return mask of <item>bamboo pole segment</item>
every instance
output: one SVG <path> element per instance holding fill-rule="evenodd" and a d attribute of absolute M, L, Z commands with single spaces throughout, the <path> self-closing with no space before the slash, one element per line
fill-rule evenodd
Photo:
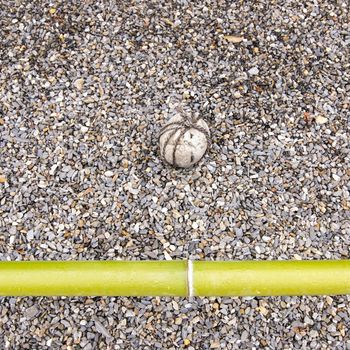
<path fill-rule="evenodd" d="M 350 294 L 350 260 L 328 260 L 324 261 L 229 261 L 225 262 L 193 261 L 193 294 L 199 296 L 262 296 L 305 295 L 325 295 Z"/>
<path fill-rule="evenodd" d="M 187 261 L 181 261 L 54 261 L 30 261 L 28 262 L 0 262 L 0 295 L 5 296 L 130 296 L 146 296 L 150 295 L 165 296 L 182 296 L 187 295 Z"/>
<path fill-rule="evenodd" d="M 350 260 L 331 261 L 228 261 L 222 262 L 202 261 L 56 261 L 0 262 L 0 296 L 157 296 L 263 296 L 286 295 L 325 295 L 350 294 Z"/>

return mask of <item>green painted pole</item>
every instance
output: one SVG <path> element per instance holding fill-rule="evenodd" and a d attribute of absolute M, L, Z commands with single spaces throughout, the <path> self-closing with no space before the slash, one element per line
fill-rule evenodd
<path fill-rule="evenodd" d="M 181 261 L 64 261 L 31 261 L 27 262 L 0 262 L 0 295 L 5 296 L 145 296 L 150 295 L 165 296 L 182 296 L 187 294 L 187 261 Z"/>
<path fill-rule="evenodd" d="M 193 261 L 193 294 L 200 296 L 267 296 L 300 295 L 331 295 L 350 294 L 350 260 L 324 261 L 233 261 L 225 262 Z"/>
<path fill-rule="evenodd" d="M 263 296 L 286 295 L 325 295 L 350 294 L 350 260 L 340 260 L 336 261 L 230 261 L 222 262 L 200 261 L 58 261 L 0 262 L 0 296 L 157 296 Z"/>

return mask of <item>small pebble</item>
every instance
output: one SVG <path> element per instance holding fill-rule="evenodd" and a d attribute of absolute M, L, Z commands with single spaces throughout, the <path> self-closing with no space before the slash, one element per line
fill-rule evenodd
<path fill-rule="evenodd" d="M 104 175 L 107 177 L 112 177 L 114 175 L 113 171 L 107 170 L 109 171 L 105 171 Z"/>
<path fill-rule="evenodd" d="M 84 79 L 80 78 L 81 79 L 77 79 L 74 83 L 75 88 L 76 87 L 78 91 L 81 91 L 83 88 L 84 83 Z"/>
<path fill-rule="evenodd" d="M 259 69 L 256 67 L 254 67 L 248 70 L 248 74 L 253 75 L 255 75 L 259 74 Z"/>
<path fill-rule="evenodd" d="M 316 123 L 321 125 L 327 123 L 328 121 L 328 119 L 327 118 L 320 115 L 317 115 L 315 118 Z"/>

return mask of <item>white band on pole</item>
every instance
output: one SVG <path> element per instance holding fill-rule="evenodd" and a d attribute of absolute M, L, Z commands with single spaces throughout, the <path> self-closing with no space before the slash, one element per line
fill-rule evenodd
<path fill-rule="evenodd" d="M 188 262 L 187 272 L 188 288 L 188 296 L 190 297 L 194 296 L 193 281 L 193 264 L 192 260 L 189 259 Z"/>

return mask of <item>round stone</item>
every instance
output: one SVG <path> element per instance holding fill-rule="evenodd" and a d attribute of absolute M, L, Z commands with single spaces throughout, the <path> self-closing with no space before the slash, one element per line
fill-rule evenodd
<path fill-rule="evenodd" d="M 180 116 L 175 116 L 169 120 L 167 124 L 161 130 L 159 139 L 160 149 L 160 153 L 163 159 L 168 163 L 176 167 L 188 168 L 199 162 L 204 155 L 208 147 L 210 134 L 208 124 L 202 119 L 186 119 Z"/>

